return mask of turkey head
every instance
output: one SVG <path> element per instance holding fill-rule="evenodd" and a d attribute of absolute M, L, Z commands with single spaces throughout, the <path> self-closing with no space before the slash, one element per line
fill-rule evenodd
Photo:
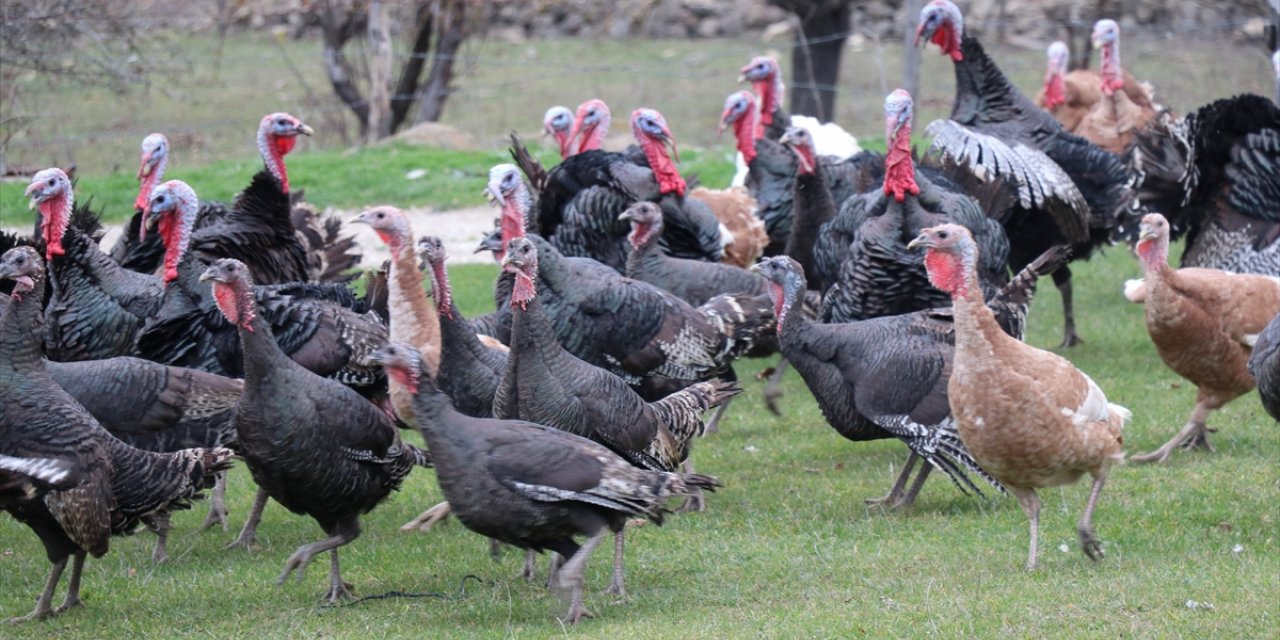
<path fill-rule="evenodd" d="M 388 247 L 393 257 L 400 257 L 404 251 L 412 250 L 411 244 L 412 232 L 408 219 L 400 209 L 389 205 L 375 207 L 359 214 L 352 222 L 369 225 Z"/>
<path fill-rule="evenodd" d="M 439 313 L 448 317 L 453 318 L 453 310 L 451 290 L 447 276 L 445 264 L 447 253 L 441 239 L 434 236 L 426 236 L 417 240 L 417 251 L 432 280 L 432 293 Z"/>
<path fill-rule="evenodd" d="M 656 240 L 661 234 L 663 227 L 663 215 L 660 207 L 654 203 L 645 201 L 635 203 L 629 207 L 619 216 L 619 220 L 630 222 L 632 230 L 628 237 L 633 249 L 639 249 Z"/>
<path fill-rule="evenodd" d="M 11 295 L 13 301 L 20 301 L 22 296 L 36 290 L 43 292 L 43 282 L 45 275 L 44 263 L 39 254 L 33 247 L 25 246 L 20 246 L 9 250 L 0 259 L 0 279 L 10 280 L 15 283 Z"/>
<path fill-rule="evenodd" d="M 647 108 L 639 108 L 632 113 L 631 120 L 633 134 L 644 153 L 659 185 L 659 192 L 664 195 L 671 192 L 684 197 L 686 189 L 686 183 L 674 165 L 679 162 L 678 150 L 672 134 L 664 118 L 658 111 Z"/>
<path fill-rule="evenodd" d="M 167 139 L 162 133 L 152 133 L 144 138 L 141 144 L 141 152 L 140 165 L 137 176 L 140 183 L 139 192 L 135 200 L 134 206 L 135 210 L 144 211 L 147 207 L 151 193 L 155 186 L 162 178 L 167 164 L 169 144 Z"/>
<path fill-rule="evenodd" d="M 369 361 L 376 365 L 382 366 L 390 378 L 406 388 L 412 394 L 417 395 L 422 374 L 421 355 L 415 348 L 406 344 L 392 342 L 378 348 L 369 355 Z"/>
<path fill-rule="evenodd" d="M 283 157 L 293 150 L 298 135 L 313 135 L 313 129 L 294 116 L 283 112 L 277 112 L 266 116 L 261 120 L 257 135 L 257 142 L 260 153 L 268 169 L 276 179 L 284 193 L 289 193 L 289 184 Z"/>
<path fill-rule="evenodd" d="M 726 98 L 717 131 L 721 135 L 726 127 L 732 126 L 735 136 L 737 149 L 743 156 L 745 162 L 750 163 L 757 154 L 754 141 L 764 136 L 763 128 L 760 122 L 756 101 L 753 95 L 748 91 L 743 90 L 731 94 Z"/>
<path fill-rule="evenodd" d="M 772 124 L 774 112 L 780 109 L 785 88 L 777 60 L 770 56 L 756 56 L 740 70 L 738 82 L 751 82 L 755 93 L 759 96 L 760 122 L 761 127 L 766 127 Z"/>
<path fill-rule="evenodd" d="M 961 41 L 964 29 L 962 14 L 957 6 L 948 0 L 934 0 L 922 9 L 916 32 L 915 45 L 919 46 L 922 40 L 930 41 L 938 45 L 944 55 L 949 55 L 955 63 L 962 61 Z"/>
<path fill-rule="evenodd" d="M 575 153 L 580 153 L 601 148 L 605 137 L 608 133 L 611 121 L 611 113 L 606 103 L 599 99 L 592 99 L 583 103 L 578 107 L 569 136 L 569 144 L 572 145 L 573 141 L 581 137 Z"/>
<path fill-rule="evenodd" d="M 570 134 L 574 119 L 574 114 L 565 106 L 557 105 L 548 109 L 544 114 L 543 125 L 544 135 L 550 136 L 556 140 L 562 160 L 573 154 L 570 146 L 571 139 Z"/>
<path fill-rule="evenodd" d="M 38 209 L 40 213 L 40 235 L 45 243 L 46 259 L 52 260 L 55 255 L 65 255 L 62 240 L 70 220 L 74 198 L 70 180 L 65 172 L 61 169 L 55 167 L 36 172 L 24 195 L 30 199 L 29 207 Z"/>
<path fill-rule="evenodd" d="M 485 194 L 502 209 L 500 226 L 502 247 L 506 246 L 512 239 L 524 236 L 532 199 L 516 165 L 512 164 L 499 164 L 491 168 Z M 495 253 L 495 257 L 501 261 L 503 257 L 501 250 Z"/>
<path fill-rule="evenodd" d="M 187 250 L 199 205 L 198 197 L 190 186 L 179 180 L 171 180 L 160 185 L 153 190 L 143 217 L 143 230 L 158 227 L 165 248 L 163 281 L 167 284 L 178 278 L 178 265 Z"/>
<path fill-rule="evenodd" d="M 977 284 L 976 268 L 977 248 L 969 230 L 963 226 L 949 223 L 923 229 L 919 235 L 908 244 L 909 249 L 920 247 L 926 248 L 925 267 L 931 284 L 956 298 L 965 296 L 971 288 Z"/>
<path fill-rule="evenodd" d="M 506 254 L 502 262 L 503 272 L 512 274 L 515 280 L 511 296 L 511 304 L 527 310 L 527 305 L 536 295 L 536 282 L 538 267 L 537 249 L 529 239 L 521 237 L 511 240 L 507 245 Z"/>
<path fill-rule="evenodd" d="M 253 294 L 253 286 L 248 268 L 241 261 L 225 258 L 217 261 L 203 272 L 199 278 L 200 282 L 211 281 L 215 301 L 219 309 L 229 322 L 241 329 L 253 331 L 252 323 L 256 313 L 256 306 Z"/>

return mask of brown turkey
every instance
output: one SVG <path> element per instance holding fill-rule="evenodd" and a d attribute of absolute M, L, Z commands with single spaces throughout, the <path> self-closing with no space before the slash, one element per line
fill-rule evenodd
<path fill-rule="evenodd" d="M 416 392 L 416 414 L 437 466 L 437 482 L 460 522 L 475 532 L 524 549 L 555 552 L 567 560 L 557 571 L 558 584 L 572 591 L 565 623 L 573 624 L 591 615 L 583 601 L 585 563 L 608 531 L 620 531 L 629 516 L 639 516 L 662 524 L 666 499 L 700 490 L 715 490 L 721 483 L 711 476 L 652 471 L 636 467 L 602 445 L 564 431 L 525 421 L 473 418 L 458 413 L 426 373 L 417 354 L 408 345 L 389 345 L 374 355 L 395 379 Z M 581 546 L 573 539 L 580 534 L 588 538 Z"/>
<path fill-rule="evenodd" d="M 235 425 L 241 455 L 259 487 L 255 510 L 270 496 L 294 513 L 309 515 L 317 521 L 328 537 L 299 548 L 288 560 L 277 582 L 282 584 L 295 570 L 300 578 L 314 555 L 330 551 L 330 587 L 326 597 L 332 603 L 350 596 L 350 586 L 341 580 L 337 549 L 360 536 L 360 515 L 370 511 L 398 487 L 415 465 L 430 466 L 428 453 L 401 441 L 397 429 L 385 413 L 346 386 L 308 371 L 283 352 L 272 335 L 272 327 L 262 318 L 247 267 L 235 259 L 221 259 L 200 275 L 201 281 L 213 281 L 213 296 L 226 320 L 237 328 L 244 355 L 245 387 L 235 408 Z"/>
<path fill-rule="evenodd" d="M 1110 403 L 1098 385 L 1063 357 L 1035 348 L 1005 333 L 981 295 L 975 266 L 978 248 L 966 227 L 947 224 L 925 229 L 911 244 L 925 249 L 930 282 L 952 294 L 956 348 L 946 395 L 961 439 L 979 465 L 1015 495 L 1030 524 L 1030 541 L 1026 570 L 1037 568 L 1040 501 L 1035 490 L 1074 483 L 1087 472 L 1094 481 L 1077 528 L 1081 549 L 1094 562 L 1103 558 L 1102 544 L 1093 527 L 1092 515 L 1112 464 L 1124 460 L 1122 427 L 1132 416 L 1126 408 Z"/>
<path fill-rule="evenodd" d="M 76 486 L 23 491 L 24 497 L 7 498 L 3 508 L 34 531 L 40 539 L 54 568 L 34 610 L 21 620 L 45 618 L 81 604 L 79 597 L 80 579 L 86 555 L 100 557 L 108 551 L 110 536 L 131 533 L 145 516 L 189 507 L 190 499 L 213 482 L 215 474 L 229 468 L 232 451 L 220 448 L 188 449 L 166 454 L 145 452 L 129 446 L 109 434 L 47 375 L 40 352 L 41 293 L 44 289 L 45 267 L 38 253 L 30 247 L 18 247 L 0 256 L 0 277 L 17 283 L 0 320 L 0 453 L 30 458 L 58 458 L 72 461 L 82 479 Z M 73 559 L 72 577 L 63 604 L 55 610 L 51 600 L 68 559 Z"/>

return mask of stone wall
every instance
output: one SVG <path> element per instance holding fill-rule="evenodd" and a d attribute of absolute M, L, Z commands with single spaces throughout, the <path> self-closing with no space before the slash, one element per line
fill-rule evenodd
<path fill-rule="evenodd" d="M 530 38 L 573 37 L 639 37 L 662 38 L 735 37 L 751 34 L 784 35 L 793 27 L 789 14 L 763 0 L 472 0 L 484 17 L 489 36 L 514 41 Z M 988 39 L 1000 35 L 1014 42 L 1043 42 L 1045 38 L 1061 37 L 1066 24 L 1073 22 L 1087 29 L 1096 18 L 1096 8 L 1101 5 L 1127 29 L 1137 29 L 1156 34 L 1205 33 L 1229 36 L 1259 38 L 1272 12 L 1265 0 L 1103 0 L 961 0 L 969 30 Z M 253 29 L 282 27 L 295 36 L 303 36 L 315 25 L 310 13 L 317 6 L 315 0 L 240 0 L 233 4 L 233 24 Z M 851 29 L 867 37 L 889 37 L 906 23 L 902 0 L 853 0 L 855 17 Z M 345 4 L 362 4 L 362 0 L 337 0 Z"/>

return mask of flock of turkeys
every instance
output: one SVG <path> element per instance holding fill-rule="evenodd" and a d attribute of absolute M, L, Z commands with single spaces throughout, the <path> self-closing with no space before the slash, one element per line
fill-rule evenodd
<path fill-rule="evenodd" d="M 953 61 L 958 91 L 950 117 L 927 125 L 934 144 L 923 157 L 912 150 L 913 97 L 899 89 L 885 99 L 886 153 L 862 151 L 848 133 L 784 113 L 778 61 L 760 56 L 741 70 L 753 89 L 728 96 L 719 125 L 733 132 L 743 171 L 731 189 L 691 188 L 679 172 L 672 130 L 660 112 L 640 107 L 628 119 L 637 144 L 619 153 L 600 149 L 612 119 L 602 100 L 547 110 L 543 126 L 559 147 L 563 162 L 545 170 L 513 136 L 513 163 L 492 167 L 486 193 L 502 213 L 483 245 L 501 265 L 491 314 L 466 319 L 455 305 L 440 239 L 415 236 L 406 215 L 393 206 L 372 207 L 350 222 L 372 227 L 391 257 L 355 294 L 357 255 L 339 220 L 321 217 L 289 183 L 285 157 L 311 128 L 286 112 L 265 116 L 256 134 L 265 167 L 231 203 L 205 202 L 182 180 L 163 181 L 171 146 L 161 133 L 143 140 L 135 216 L 111 252 L 102 251 L 96 213 L 76 204 L 72 181 L 57 167 L 36 173 L 26 193 L 38 211 L 33 237 L 3 237 L 0 280 L 0 506 L 40 537 L 53 568 L 28 620 L 77 606 L 84 560 L 106 554 L 112 537 L 145 526 L 159 535 L 153 559 L 165 561 L 169 516 L 209 489 L 208 525 L 226 525 L 225 474 L 243 465 L 258 488 L 254 508 L 233 546 L 250 546 L 268 501 L 315 520 L 323 536 L 288 556 L 280 583 L 328 552 L 330 603 L 350 597 L 337 552 L 361 534 L 361 520 L 419 467 L 432 468 L 447 502 L 428 508 L 404 528 L 425 529 L 451 514 L 473 532 L 528 551 L 523 575 L 533 578 L 536 553 L 552 552 L 551 583 L 568 590 L 567 623 L 592 615 L 584 605 L 584 564 L 609 533 L 615 542 L 611 592 L 624 593 L 624 532 L 633 517 L 662 523 L 676 497 L 687 511 L 703 510 L 722 481 L 693 470 L 691 444 L 716 426 L 740 389 L 733 364 L 740 357 L 781 356 L 765 397 L 775 412 L 781 371 L 796 369 L 831 427 L 848 440 L 900 439 L 911 452 L 899 478 L 877 505 L 909 507 L 932 470 L 943 472 L 963 493 L 1011 492 L 1030 520 L 1029 570 L 1037 567 L 1039 490 L 1091 477 L 1092 487 L 1077 529 L 1082 550 L 1093 561 L 1104 556 L 1092 515 L 1112 465 L 1125 459 L 1122 431 L 1131 414 L 1068 359 L 1024 343 L 1027 309 L 1038 277 L 1051 274 L 1064 297 L 1064 347 L 1078 343 L 1068 262 L 1112 242 L 1132 243 L 1143 274 L 1123 294 L 1145 308 L 1146 326 L 1160 358 L 1198 390 L 1187 424 L 1164 446 L 1130 461 L 1163 462 L 1179 447 L 1210 449 L 1208 414 L 1257 386 L 1269 414 L 1280 411 L 1280 108 L 1253 94 L 1222 99 L 1177 118 L 1120 66 L 1118 25 L 1102 19 L 1093 30 L 1102 70 L 1066 72 L 1066 46 L 1051 45 L 1044 87 L 1034 102 L 1010 83 L 947 0 L 934 0 L 921 11 L 916 43 L 933 42 Z M 1187 242 L 1180 269 L 1168 264 L 1171 240 Z M 72 573 L 62 605 L 52 603 L 67 562 Z M 402 438 L 403 429 L 417 429 L 425 448 Z"/>

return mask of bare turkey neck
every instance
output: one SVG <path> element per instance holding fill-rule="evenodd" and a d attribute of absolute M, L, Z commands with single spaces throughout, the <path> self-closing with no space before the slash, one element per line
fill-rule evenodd
<path fill-rule="evenodd" d="M 163 280 L 167 284 L 178 278 L 178 267 L 186 250 L 189 237 L 189 231 L 186 227 L 185 218 L 187 217 L 184 212 L 175 212 L 162 215 L 158 225 L 161 237 L 165 247 Z"/>
<path fill-rule="evenodd" d="M 684 197 L 686 190 L 686 182 L 681 176 L 672 159 L 667 155 L 666 150 L 660 142 L 652 139 L 645 139 L 643 146 L 643 150 L 658 183 L 660 194 L 664 195 L 674 193 Z"/>
<path fill-rule="evenodd" d="M 260 128 L 258 135 L 258 144 L 261 156 L 266 167 L 276 179 L 280 185 L 282 192 L 288 194 L 290 190 L 284 159 L 285 152 L 281 148 L 286 146 L 291 147 L 292 145 L 269 133 L 266 128 Z"/>
<path fill-rule="evenodd" d="M 911 125 L 909 121 L 899 126 L 896 134 L 891 132 L 892 140 L 886 155 L 885 164 L 884 193 L 889 194 L 895 194 L 895 198 L 901 203 L 904 193 L 919 194 L 919 189 L 914 178 L 914 168 L 910 145 Z"/>
<path fill-rule="evenodd" d="M 528 205 L 521 192 L 517 191 L 503 203 L 500 225 L 501 229 L 501 249 L 496 257 L 500 260 L 505 256 L 506 247 L 511 239 L 525 237 L 525 222 Z"/>
<path fill-rule="evenodd" d="M 45 284 L 44 277 L 34 278 L 34 285 L 31 291 L 19 294 L 13 294 L 0 317 L 0 380 L 12 375 L 11 371 L 25 375 L 34 370 L 43 370 L 40 363 L 42 357 L 39 335 L 43 325 L 40 320 Z"/>
<path fill-rule="evenodd" d="M 41 231 L 46 247 L 46 259 L 51 259 L 56 255 L 65 255 L 62 242 L 73 208 L 73 197 L 67 192 L 44 201 L 38 207 L 42 217 L 41 226 Z"/>
<path fill-rule="evenodd" d="M 1149 276 L 1163 275 L 1169 269 L 1168 258 L 1168 241 L 1160 239 L 1147 239 L 1139 242 L 1136 248 L 1145 274 Z"/>
<path fill-rule="evenodd" d="M 1115 91 L 1123 88 L 1124 83 L 1119 54 L 1119 41 L 1102 46 L 1102 53 L 1101 74 L 1103 81 L 1103 90 L 1108 96 L 1113 95 Z"/>
<path fill-rule="evenodd" d="M 146 209 L 151 194 L 156 184 L 160 182 L 164 174 L 167 163 L 167 157 L 162 157 L 148 175 L 144 176 L 140 183 L 140 187 L 139 192 L 134 204 L 135 210 L 142 211 Z"/>
<path fill-rule="evenodd" d="M 742 154 L 745 162 L 749 164 L 757 155 L 755 144 L 757 127 L 755 123 L 757 119 L 754 114 L 745 114 L 733 123 L 738 152 Z"/>
<path fill-rule="evenodd" d="M 760 123 L 764 126 L 772 125 L 774 113 L 781 107 L 781 99 L 784 89 L 780 73 L 776 72 L 769 77 L 753 83 L 753 89 L 760 97 Z"/>
<path fill-rule="evenodd" d="M 445 266 L 442 261 L 432 261 L 430 265 L 432 277 L 432 285 L 438 313 L 442 316 L 452 319 L 456 315 L 452 299 L 451 288 Z"/>

